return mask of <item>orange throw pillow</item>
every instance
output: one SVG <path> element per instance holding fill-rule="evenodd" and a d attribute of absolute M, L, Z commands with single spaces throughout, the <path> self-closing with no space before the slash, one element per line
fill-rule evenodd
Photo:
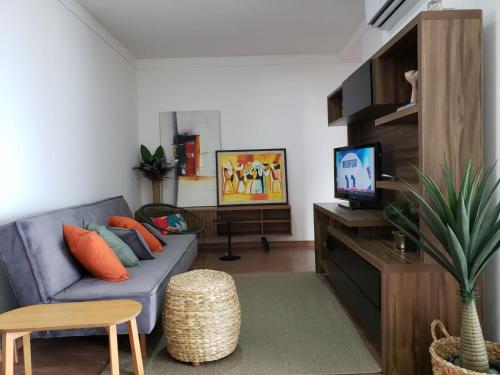
<path fill-rule="evenodd" d="M 119 216 L 110 216 L 108 220 L 108 224 L 113 227 L 116 227 L 128 229 L 134 229 L 138 231 L 142 236 L 146 242 L 152 252 L 161 252 L 163 249 L 163 247 L 158 239 L 146 229 L 146 227 L 132 218 Z"/>
<path fill-rule="evenodd" d="M 84 268 L 97 279 L 116 282 L 121 281 L 128 280 L 128 272 L 108 244 L 95 232 L 88 231 L 77 226 L 63 225 L 63 233 L 71 252 Z"/>

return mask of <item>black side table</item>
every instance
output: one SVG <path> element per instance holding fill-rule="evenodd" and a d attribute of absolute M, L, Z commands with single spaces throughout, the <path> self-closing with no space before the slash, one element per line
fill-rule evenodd
<path fill-rule="evenodd" d="M 241 256 L 236 255 L 232 254 L 232 243 L 231 239 L 232 233 L 232 223 L 234 223 L 242 220 L 244 219 L 234 218 L 218 218 L 213 220 L 215 221 L 213 222 L 220 224 L 226 224 L 227 228 L 227 238 L 228 240 L 227 251 L 226 255 L 219 257 L 219 260 L 226 261 L 233 261 L 241 259 Z"/>

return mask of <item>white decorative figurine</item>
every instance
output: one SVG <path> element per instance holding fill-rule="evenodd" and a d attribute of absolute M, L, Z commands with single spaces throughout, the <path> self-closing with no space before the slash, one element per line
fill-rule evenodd
<path fill-rule="evenodd" d="M 411 84 L 412 88 L 411 101 L 410 99 L 411 104 L 415 104 L 417 102 L 418 92 L 418 71 L 416 70 L 412 70 L 405 72 L 405 77 L 407 81 Z"/>

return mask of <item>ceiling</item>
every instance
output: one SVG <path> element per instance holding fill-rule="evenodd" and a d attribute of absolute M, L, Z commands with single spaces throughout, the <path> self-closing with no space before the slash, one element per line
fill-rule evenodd
<path fill-rule="evenodd" d="M 103 26 L 115 36 L 137 58 L 174 58 L 197 57 L 254 56 L 262 55 L 335 53 L 342 47 L 364 19 L 364 0 L 78 0 L 81 5 Z"/>

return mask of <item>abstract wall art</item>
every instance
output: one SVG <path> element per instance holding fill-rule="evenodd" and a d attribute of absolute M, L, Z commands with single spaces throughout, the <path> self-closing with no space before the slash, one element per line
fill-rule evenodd
<path fill-rule="evenodd" d="M 172 174 L 173 183 L 164 184 L 163 196 L 170 202 L 182 207 L 211 206 L 216 205 L 216 172 L 215 151 L 221 148 L 220 127 L 220 111 L 177 111 L 160 113 L 160 138 L 161 144 L 164 148 L 168 158 L 176 158 L 178 161 L 176 170 Z"/>
<path fill-rule="evenodd" d="M 237 205 L 276 204 L 283 204 L 288 203 L 286 163 L 286 149 L 260 149 L 258 150 L 226 150 L 216 152 L 217 184 L 217 202 L 218 206 Z"/>

